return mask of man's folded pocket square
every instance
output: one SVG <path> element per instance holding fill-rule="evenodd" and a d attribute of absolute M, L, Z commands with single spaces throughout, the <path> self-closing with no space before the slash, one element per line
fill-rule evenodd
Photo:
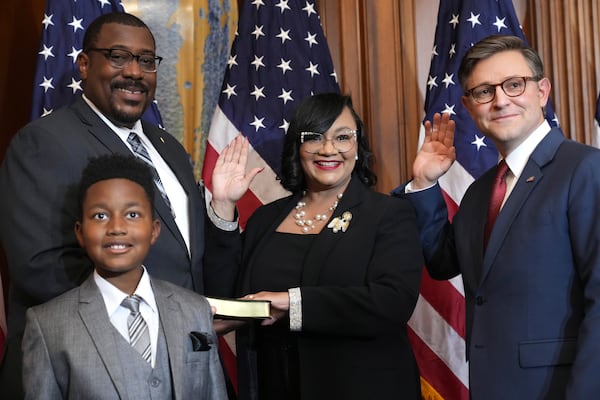
<path fill-rule="evenodd" d="M 208 334 L 202 332 L 192 331 L 190 335 L 192 343 L 192 347 L 193 351 L 207 351 L 212 347 L 210 347 Z"/>

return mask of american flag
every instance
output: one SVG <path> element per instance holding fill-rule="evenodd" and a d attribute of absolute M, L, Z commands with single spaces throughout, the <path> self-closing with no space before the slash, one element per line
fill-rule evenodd
<path fill-rule="evenodd" d="M 218 106 L 212 120 L 207 143 L 202 176 L 207 189 L 207 201 L 210 201 L 211 177 L 218 154 L 240 131 L 249 141 L 252 149 L 249 159 L 249 168 L 258 167 L 265 168 L 255 179 L 250 189 L 238 204 L 242 227 L 257 206 L 270 202 L 287 194 L 275 178 L 280 170 L 280 156 L 291 113 L 301 100 L 311 94 L 340 91 L 330 54 L 322 29 L 314 1 L 298 0 L 246 0 L 240 10 L 239 25 L 228 62 Z"/>
<path fill-rule="evenodd" d="M 498 155 L 493 143 L 479 132 L 461 102 L 462 90 L 458 81 L 458 68 L 465 53 L 472 45 L 487 36 L 494 34 L 505 34 L 518 36 L 525 39 L 511 0 L 440 0 L 435 38 L 426 91 L 425 120 L 431 120 L 436 112 L 450 113 L 456 123 L 455 144 L 457 160 L 440 181 L 448 207 L 450 220 L 455 213 L 467 187 L 484 172 L 497 163 Z M 422 377 L 422 391 L 425 399 L 452 399 L 469 400 L 468 365 L 465 360 L 465 315 L 464 292 L 460 276 L 448 281 L 433 281 L 425 270 L 419 301 L 409 325 L 409 332 Z M 553 127 L 557 122 L 552 107 L 548 102 L 545 115 Z"/>
<path fill-rule="evenodd" d="M 35 74 L 31 116 L 32 120 L 48 114 L 60 107 L 69 103 L 82 92 L 82 82 L 80 78 L 76 61 L 79 54 L 82 50 L 82 44 L 85 30 L 94 19 L 105 13 L 125 11 L 120 1 L 114 0 L 48 0 L 42 23 L 42 36 L 38 56 L 38 61 Z M 143 115 L 143 119 L 162 127 L 162 121 L 155 102 Z"/>
<path fill-rule="evenodd" d="M 340 91 L 330 54 L 322 29 L 314 1 L 298 0 L 245 0 L 240 11 L 239 24 L 228 62 L 219 101 L 212 120 L 207 142 L 202 175 L 206 188 L 207 202 L 210 201 L 211 180 L 213 168 L 220 152 L 237 135 L 241 133 L 249 140 L 251 147 L 247 168 L 260 167 L 265 168 L 254 180 L 248 192 L 238 203 L 241 227 L 245 226 L 247 219 L 258 206 L 270 202 L 288 194 L 275 179 L 280 170 L 280 157 L 286 132 L 292 111 L 302 99 L 312 94 Z M 232 386 L 237 390 L 237 375 L 234 354 L 222 339 L 220 349 L 223 362 Z"/>

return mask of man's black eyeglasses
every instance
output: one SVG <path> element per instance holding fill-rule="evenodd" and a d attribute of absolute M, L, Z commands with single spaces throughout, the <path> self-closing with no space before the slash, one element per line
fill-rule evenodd
<path fill-rule="evenodd" d="M 114 68 L 122 69 L 129 65 L 135 58 L 140 68 L 144 72 L 156 72 L 159 65 L 163 58 L 152 54 L 144 54 L 136 55 L 127 50 L 112 48 L 89 48 L 85 52 L 96 51 L 104 53 L 106 57 Z"/>
<path fill-rule="evenodd" d="M 511 77 L 498 84 L 485 84 L 477 86 L 465 92 L 465 95 L 470 96 L 479 104 L 485 104 L 493 101 L 496 95 L 496 89 L 499 85 L 505 94 L 510 97 L 517 97 L 523 94 L 526 88 L 526 81 L 538 81 L 542 79 L 542 77 Z"/>

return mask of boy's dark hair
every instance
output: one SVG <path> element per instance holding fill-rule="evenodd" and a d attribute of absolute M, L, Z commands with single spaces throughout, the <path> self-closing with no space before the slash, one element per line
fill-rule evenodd
<path fill-rule="evenodd" d="M 114 153 L 91 158 L 82 172 L 79 188 L 78 197 L 79 217 L 82 218 L 82 207 L 88 188 L 97 182 L 112 179 L 127 179 L 140 185 L 144 190 L 150 203 L 151 207 L 154 213 L 154 184 L 152 172 L 147 164 L 133 155 L 129 155 Z"/>
<path fill-rule="evenodd" d="M 151 31 L 145 23 L 139 18 L 131 14 L 120 12 L 114 12 L 101 15 L 90 23 L 84 34 L 83 45 L 83 52 L 87 52 L 91 48 L 95 47 L 102 27 L 106 24 L 113 23 L 135 27 L 146 28 L 151 34 L 153 41 L 155 41 Z"/>

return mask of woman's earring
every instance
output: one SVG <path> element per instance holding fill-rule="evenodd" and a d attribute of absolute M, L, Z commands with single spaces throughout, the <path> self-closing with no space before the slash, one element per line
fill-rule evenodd
<path fill-rule="evenodd" d="M 358 154 L 355 155 L 355 160 L 358 160 L 359 156 L 358 158 Z"/>

